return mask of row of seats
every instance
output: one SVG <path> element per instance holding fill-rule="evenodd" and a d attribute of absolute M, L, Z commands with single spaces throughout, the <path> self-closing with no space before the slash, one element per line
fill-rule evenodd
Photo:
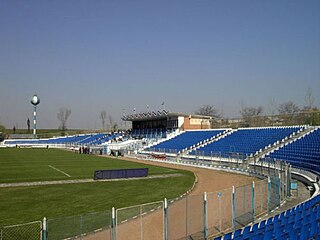
<path fill-rule="evenodd" d="M 284 160 L 297 167 L 301 167 L 305 169 L 320 173 L 320 168 L 319 170 L 320 162 L 320 129 L 318 128 L 301 138 L 288 144 L 277 150 L 269 154 L 268 157 Z"/>
<path fill-rule="evenodd" d="M 239 229 L 234 232 L 230 232 L 222 236 L 214 238 L 214 240 L 232 240 L 230 239 L 239 240 L 268 240 L 272 239 L 287 240 L 287 239 L 294 240 L 320 239 L 320 195 L 318 195 L 311 199 L 275 216 L 262 221 L 253 225 L 250 225 L 242 229 Z"/>
<path fill-rule="evenodd" d="M 108 141 L 119 136 L 116 134 L 111 134 L 113 135 L 103 133 L 99 133 L 97 134 L 90 134 L 78 135 L 63 137 L 58 137 L 46 139 L 39 139 L 17 140 L 5 140 L 4 143 L 6 145 L 52 145 L 50 144 L 58 145 L 62 144 L 73 145 L 98 145 Z"/>
<path fill-rule="evenodd" d="M 222 153 L 222 156 L 228 156 L 230 152 L 235 152 L 244 154 L 248 155 L 253 154 L 269 145 L 281 140 L 300 130 L 300 127 L 272 127 L 268 128 L 260 128 L 244 129 L 240 129 L 225 137 L 219 140 L 206 145 L 197 150 L 204 153 L 204 154 L 209 156 L 213 153 Z"/>
<path fill-rule="evenodd" d="M 166 138 L 167 136 L 167 130 L 163 128 L 164 129 L 133 129 L 129 134 L 134 138 Z"/>
<path fill-rule="evenodd" d="M 155 151 L 160 150 L 175 150 L 180 151 L 184 149 L 188 148 L 203 141 L 207 140 L 224 132 L 226 130 L 211 130 L 209 131 L 188 131 L 180 134 L 173 138 L 166 141 L 160 143 L 152 147 Z"/>

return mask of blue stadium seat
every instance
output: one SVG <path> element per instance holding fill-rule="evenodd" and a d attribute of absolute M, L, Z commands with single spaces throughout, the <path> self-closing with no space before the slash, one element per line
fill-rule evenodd
<path fill-rule="evenodd" d="M 232 234 L 233 233 L 226 233 L 228 234 L 224 235 L 223 240 L 231 240 Z"/>
<path fill-rule="evenodd" d="M 155 151 L 165 150 L 166 152 L 170 150 L 173 150 L 180 151 L 184 149 L 190 148 L 192 146 L 209 139 L 223 132 L 225 130 L 212 130 L 208 131 L 188 131 L 181 134 L 173 138 L 160 143 L 150 148 L 151 149 L 155 149 Z"/>
<path fill-rule="evenodd" d="M 320 195 L 319 195 L 286 211 L 274 216 L 273 218 L 269 218 L 253 225 L 246 226 L 242 231 L 238 230 L 235 231 L 233 239 L 264 240 L 276 239 L 283 240 L 291 239 L 289 240 L 312 239 L 316 239 L 320 238 Z M 229 233 L 224 236 L 224 239 L 230 239 L 231 233 Z"/>
<path fill-rule="evenodd" d="M 320 143 L 319 145 L 320 139 L 320 129 L 318 128 L 301 138 L 292 142 L 277 150 L 270 154 L 269 155 L 270 157 L 287 161 L 294 166 L 308 170 L 317 173 L 315 174 L 320 174 L 318 170 L 315 169 L 320 169 Z"/>
<path fill-rule="evenodd" d="M 281 140 L 289 136 L 301 129 L 298 127 L 272 127 L 268 128 L 239 129 L 231 134 L 223 138 L 218 141 L 213 142 L 198 149 L 198 151 L 203 151 L 207 155 L 211 155 L 211 153 L 220 153 L 222 157 L 228 157 L 234 152 L 243 154 L 248 155 L 253 154 L 269 145 Z"/>

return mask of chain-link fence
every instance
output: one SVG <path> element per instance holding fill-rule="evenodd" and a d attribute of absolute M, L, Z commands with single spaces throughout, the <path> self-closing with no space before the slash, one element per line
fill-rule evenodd
<path fill-rule="evenodd" d="M 164 240 L 164 218 L 163 201 L 158 201 L 160 202 L 149 203 L 141 205 L 118 209 L 116 211 L 116 230 L 115 237 L 117 240 L 136 239 L 145 239 Z"/>
<path fill-rule="evenodd" d="M 48 225 L 47 229 L 48 233 L 47 235 L 49 240 L 59 240 L 69 238 L 73 239 L 75 238 L 80 239 L 84 239 L 88 238 L 88 236 L 93 234 L 98 235 L 102 237 L 107 240 L 111 238 L 111 233 L 110 229 L 111 223 L 111 211 L 105 211 L 101 212 L 91 213 L 79 216 L 74 216 L 61 218 L 51 219 L 48 220 Z"/>
<path fill-rule="evenodd" d="M 8 226 L 6 226 L 1 228 L 0 236 L 0 240 L 22 240 L 20 239 L 27 240 L 41 240 L 42 236 L 42 225 L 41 221 L 34 221 L 36 222 L 32 222 L 23 224 Z"/>
<path fill-rule="evenodd" d="M 232 189 L 230 188 L 219 191 L 207 194 L 207 235 L 209 236 L 218 234 L 222 232 L 225 232 L 232 229 Z"/>
<path fill-rule="evenodd" d="M 290 194 L 290 167 L 286 164 L 270 159 L 252 163 L 239 159 L 230 159 L 230 161 L 224 162 L 209 160 L 205 157 L 198 157 L 193 159 L 176 156 L 169 156 L 165 161 L 205 167 L 216 168 L 237 172 L 242 171 L 250 175 L 256 174 L 262 178 L 251 184 L 204 194 L 194 195 L 187 195 L 177 200 L 169 202 L 169 206 L 162 201 L 119 209 L 114 212 L 108 211 L 87 214 L 76 216 L 53 219 L 48 219 L 45 237 L 49 240 L 72 239 L 104 239 L 109 240 L 136 239 L 202 239 L 212 236 L 216 236 L 231 230 L 235 230 L 253 222 L 263 214 L 267 213 L 279 206 Z M 41 239 L 41 222 L 33 222 L 33 223 L 11 226 L 1 228 L 1 240 L 30 239 Z M 145 155 L 145 159 L 154 159 L 149 155 Z"/>
<path fill-rule="evenodd" d="M 186 239 L 187 236 L 192 236 L 192 239 L 197 239 L 203 236 L 204 222 L 203 197 L 202 195 L 190 195 L 192 196 L 187 196 L 180 200 L 169 204 L 168 209 L 168 239 Z"/>
<path fill-rule="evenodd" d="M 253 209 L 254 205 L 253 186 L 249 185 L 245 186 L 236 187 L 235 190 L 235 200 L 234 205 L 235 213 L 234 220 L 235 228 L 240 228 L 248 224 L 249 223 L 254 221 L 254 213 Z"/>
<path fill-rule="evenodd" d="M 193 195 L 187 196 L 178 201 L 169 204 L 168 211 L 168 239 L 203 239 L 209 236 L 215 236 L 225 232 L 241 228 L 254 221 L 262 215 L 275 208 L 280 204 L 279 199 L 280 189 L 278 183 L 280 178 L 272 178 L 268 179 L 263 179 L 247 185 L 227 189 L 202 195 Z"/>
<path fill-rule="evenodd" d="M 268 179 L 263 179 L 265 180 L 261 180 L 254 183 L 254 212 L 256 217 L 259 217 L 268 212 Z"/>

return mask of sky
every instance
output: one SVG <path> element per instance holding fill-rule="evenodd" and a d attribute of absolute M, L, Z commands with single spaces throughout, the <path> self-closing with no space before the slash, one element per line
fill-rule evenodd
<path fill-rule="evenodd" d="M 214 105 L 227 118 L 240 117 L 239 111 L 242 106 L 254 107 L 263 106 L 265 115 L 269 113 L 270 102 L 281 103 L 292 101 L 302 108 L 305 104 L 304 97 L 307 89 L 311 87 L 315 106 L 320 106 L 320 0 L 158 0 L 67 0 L 42 1 L 0 0 L 0 123 L 9 128 L 26 128 L 26 118 L 32 119 L 33 107 L 30 102 L 32 95 L 37 94 L 41 101 L 38 107 L 37 128 L 58 128 L 59 124 L 57 114 L 60 108 L 67 108 L 72 111 L 67 123 L 68 128 L 96 129 L 101 128 L 100 112 L 105 111 L 122 126 L 121 117 L 123 113 L 131 114 L 135 107 L 137 112 L 147 110 L 147 104 L 150 110 L 162 109 L 162 102 L 167 110 L 174 112 L 192 113 L 205 104 Z"/>

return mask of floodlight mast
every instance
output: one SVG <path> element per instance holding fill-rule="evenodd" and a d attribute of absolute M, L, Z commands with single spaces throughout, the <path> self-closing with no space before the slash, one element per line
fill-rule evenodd
<path fill-rule="evenodd" d="M 40 101 L 39 97 L 35 94 L 31 99 L 31 104 L 34 105 L 34 110 L 33 117 L 34 115 L 33 124 L 33 137 L 36 138 L 36 118 L 37 110 L 37 106 L 40 102 Z"/>

